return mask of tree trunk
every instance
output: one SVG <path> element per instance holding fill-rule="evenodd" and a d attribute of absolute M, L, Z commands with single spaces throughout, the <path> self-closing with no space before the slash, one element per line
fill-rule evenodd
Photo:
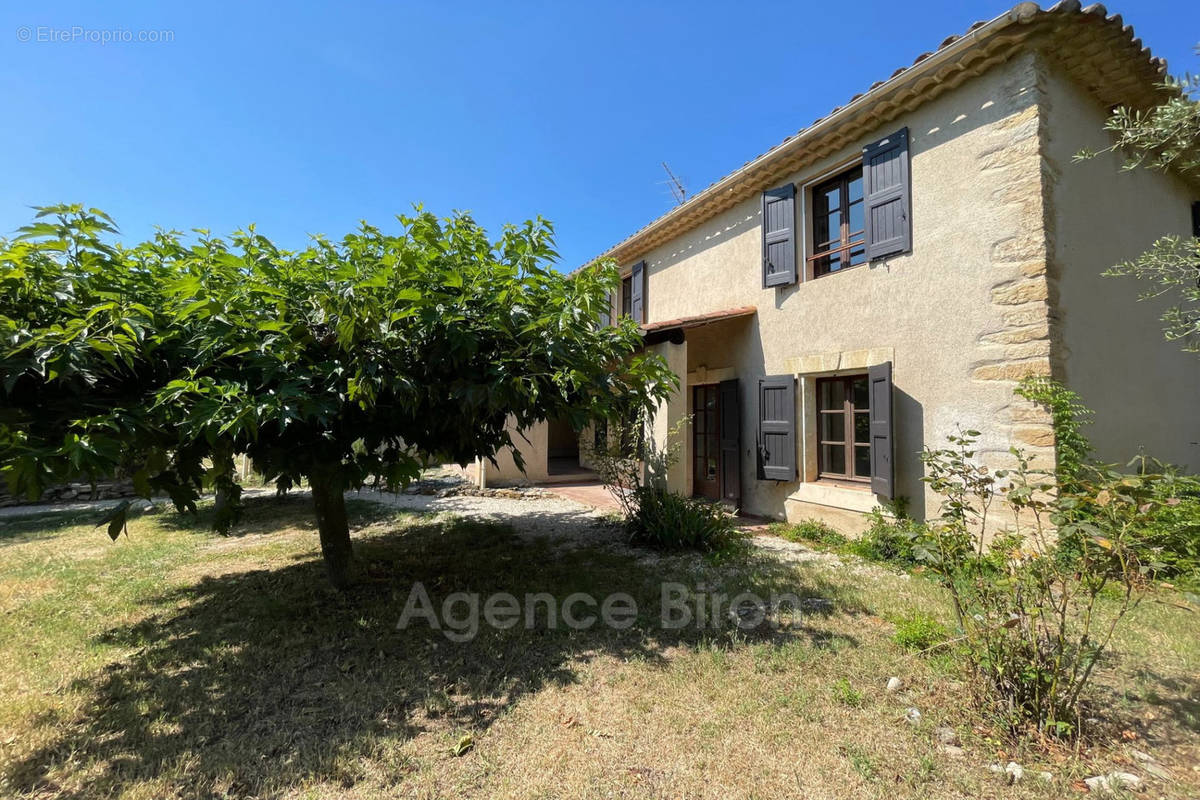
<path fill-rule="evenodd" d="M 351 585 L 354 558 L 345 507 L 343 481 L 336 470 L 321 471 L 309 476 L 323 557 L 330 581 L 335 588 L 341 590 Z"/>

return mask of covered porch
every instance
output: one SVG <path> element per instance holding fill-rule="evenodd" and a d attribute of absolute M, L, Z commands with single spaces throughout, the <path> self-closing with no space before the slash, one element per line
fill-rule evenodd
<path fill-rule="evenodd" d="M 755 363 L 752 351 L 756 337 L 752 336 L 756 307 L 744 306 L 643 325 L 647 349 L 659 354 L 680 378 L 680 389 L 661 405 L 649 424 L 648 435 L 658 447 L 675 446 L 678 457 L 665 476 L 646 475 L 648 479 L 665 479 L 666 488 L 686 495 L 702 497 L 740 508 L 746 463 L 753 453 L 753 432 L 746 429 L 744 407 L 747 375 L 739 375 L 739 365 Z"/>

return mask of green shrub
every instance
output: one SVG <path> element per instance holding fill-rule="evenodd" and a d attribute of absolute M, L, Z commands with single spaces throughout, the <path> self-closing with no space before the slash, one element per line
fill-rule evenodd
<path fill-rule="evenodd" d="M 1089 462 L 1081 464 L 1068 482 L 1057 482 L 1055 472 L 1032 469 L 1024 452 L 1013 448 L 1014 469 L 990 469 L 976 461 L 977 431 L 964 431 L 949 437 L 950 447 L 923 452 L 927 484 L 942 497 L 940 518 L 914 548 L 914 555 L 938 575 L 950 594 L 962 643 L 954 652 L 964 659 L 980 704 L 1007 717 L 1014 729 L 1029 724 L 1048 734 L 1076 734 L 1081 700 L 1121 621 L 1144 597 L 1156 565 L 1143 562 L 1145 532 L 1168 509 L 1184 505 L 1169 496 L 1176 478 L 1151 472 L 1125 473 Z M 1007 516 L 1007 529 L 997 532 L 1000 514 Z"/>
<path fill-rule="evenodd" d="M 840 547 L 846 545 L 847 539 L 830 525 L 820 520 L 808 519 L 794 524 L 776 523 L 769 526 L 768 530 L 781 538 L 794 542 L 809 542 L 831 547 Z"/>
<path fill-rule="evenodd" d="M 895 621 L 896 631 L 892 637 L 894 642 L 907 650 L 916 651 L 924 651 L 948 639 L 950 633 L 940 622 L 928 615 L 917 610 Z"/>
<path fill-rule="evenodd" d="M 847 551 L 867 560 L 891 564 L 906 569 L 918 565 L 919 561 L 914 554 L 914 547 L 928 531 L 923 524 L 902 516 L 897 517 L 889 516 L 882 510 L 876 509 L 870 513 L 871 523 L 868 529 L 858 538 L 850 541 L 846 546 Z"/>
<path fill-rule="evenodd" d="M 637 492 L 637 509 L 629 524 L 631 541 L 658 549 L 670 550 L 687 549 L 718 551 L 730 546 L 741 537 L 734 515 L 720 504 L 684 496 L 656 487 L 638 487 Z"/>

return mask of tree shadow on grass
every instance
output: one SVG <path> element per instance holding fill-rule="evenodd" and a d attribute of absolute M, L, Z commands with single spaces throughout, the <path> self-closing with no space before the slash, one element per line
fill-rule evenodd
<path fill-rule="evenodd" d="M 574 682 L 579 665 L 601 656 L 664 662 L 667 649 L 724 641 L 733 647 L 747 638 L 783 644 L 800 638 L 823 647 L 831 638 L 820 617 L 853 607 L 835 587 L 799 573 L 774 558 L 745 554 L 737 563 L 709 571 L 706 590 L 726 593 L 787 591 L 825 601 L 807 604 L 804 621 L 788 626 L 763 626 L 747 633 L 732 627 L 663 629 L 659 600 L 663 580 L 695 586 L 695 559 L 652 560 L 609 549 L 563 549 L 550 541 L 518 536 L 508 527 L 492 523 L 412 520 L 374 526 L 357 538 L 356 549 L 366 575 L 361 584 L 345 595 L 330 590 L 319 560 L 298 561 L 281 568 L 226 574 L 167 592 L 151 602 L 164 610 L 135 624 L 113 627 L 99 640 L 131 649 L 131 654 L 73 685 L 92 697 L 83 716 L 68 726 L 60 722 L 52 741 L 4 770 L 9 790 L 76 798 L 115 795 L 149 781 L 158 793 L 191 798 L 279 793 L 303 778 L 355 784 L 364 758 L 389 781 L 401 781 L 409 765 L 393 755 L 395 746 L 425 730 L 486 729 L 504 709 L 541 688 Z M 535 626 L 496 630 L 482 623 L 475 638 L 457 644 L 419 618 L 404 630 L 396 625 L 415 584 L 420 582 L 437 608 L 453 592 L 551 595 L 559 602 L 579 591 L 600 599 L 617 591 L 634 597 L 639 614 L 629 629 L 617 630 L 598 623 L 585 630 L 550 625 L 540 604 Z M 274 500 L 261 508 L 283 521 L 293 500 Z"/>

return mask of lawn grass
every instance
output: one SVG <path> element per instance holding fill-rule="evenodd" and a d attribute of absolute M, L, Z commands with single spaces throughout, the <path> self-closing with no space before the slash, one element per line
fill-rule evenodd
<path fill-rule="evenodd" d="M 255 498 L 235 537 L 208 533 L 206 521 L 159 512 L 132 521 L 129 536 L 110 543 L 92 513 L 0 520 L 0 794 L 7 797 L 125 798 L 324 797 L 1046 797 L 1073 796 L 1072 781 L 1116 768 L 1140 773 L 1128 748 L 1152 751 L 1176 777 L 1175 784 L 1151 783 L 1151 797 L 1194 797 L 1200 787 L 1200 684 L 1200 624 L 1195 613 L 1164 603 L 1146 603 L 1135 612 L 1095 698 L 1098 736 L 1074 749 L 1011 742 L 962 707 L 965 689 L 948 658 L 917 656 L 894 641 L 896 625 L 916 611 L 949 625 L 949 607 L 933 583 L 880 569 L 820 562 L 788 563 L 755 552 L 717 561 L 684 555 L 661 558 L 615 546 L 565 547 L 494 524 L 397 512 L 363 501 L 349 504 L 359 556 L 366 566 L 363 584 L 344 596 L 327 588 L 306 498 Z M 420 581 L 436 604 L 453 591 L 568 594 L 626 592 L 636 599 L 640 616 L 628 630 L 483 629 L 471 642 L 455 643 L 424 626 L 395 627 L 414 582 Z M 788 591 L 817 601 L 782 628 L 746 633 L 735 628 L 665 631 L 658 623 L 659 585 L 665 579 L 724 593 Z M 1010 788 L 986 766 L 1011 759 L 1056 774 L 1052 785 L 1033 778 Z M 967 755 L 957 759 L 940 751 L 933 731 L 944 724 L 956 728 Z M 892 674 L 906 686 L 894 695 L 883 688 Z M 909 706 L 922 711 L 918 725 L 904 720 Z"/>

